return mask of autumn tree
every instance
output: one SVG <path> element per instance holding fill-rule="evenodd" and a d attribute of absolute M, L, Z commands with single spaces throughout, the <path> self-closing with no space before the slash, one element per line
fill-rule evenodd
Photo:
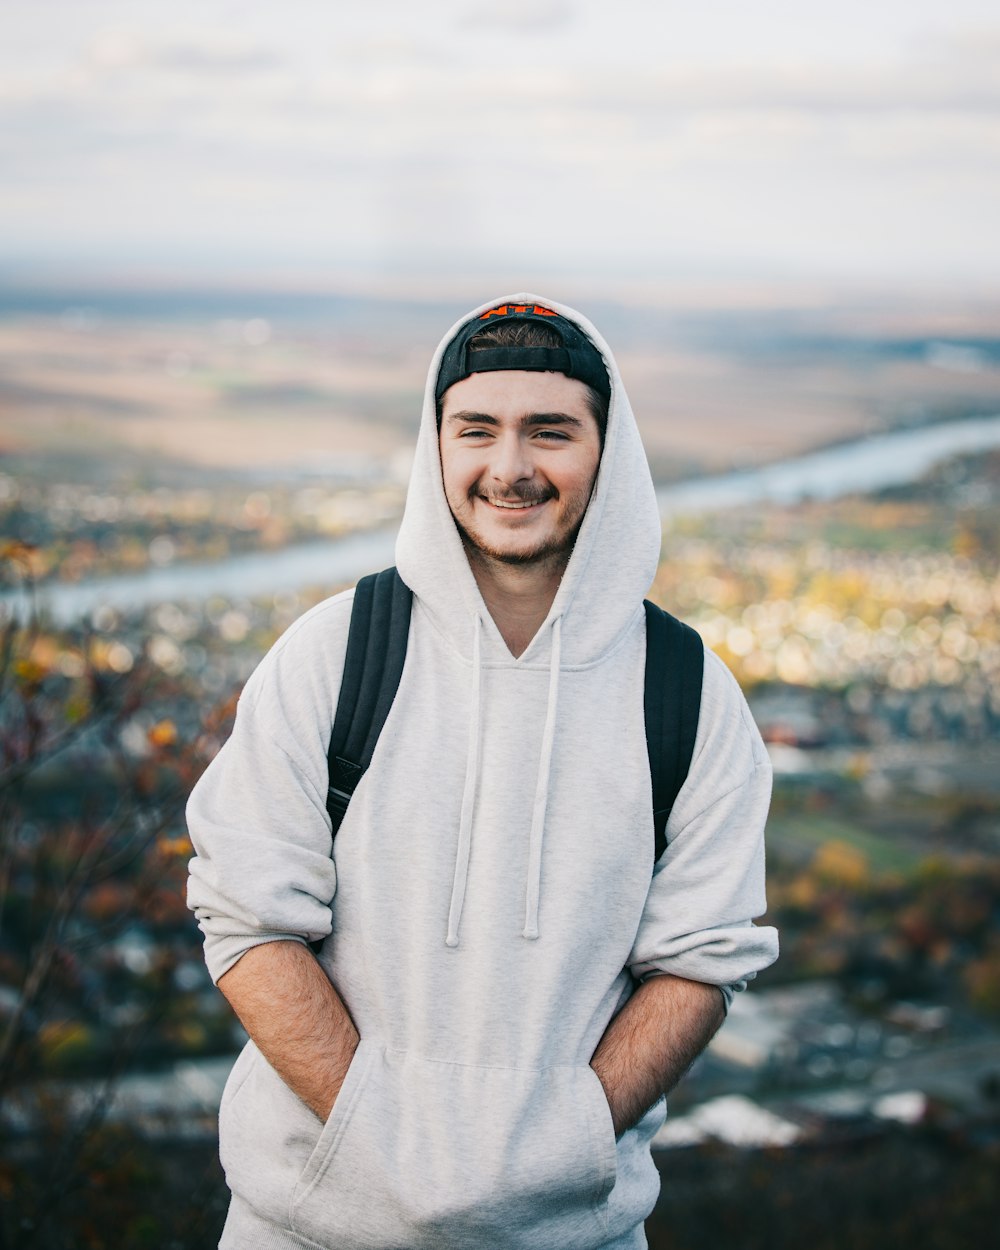
<path fill-rule="evenodd" d="M 156 666 L 145 653 L 140 625 L 112 636 L 84 626 L 62 630 L 45 621 L 33 606 L 28 578 L 24 600 L 0 627 L 0 1098 L 4 1104 L 3 1135 L 8 1147 L 0 1157 L 0 1245 L 86 1246 L 154 1244 L 127 1233 L 130 1218 L 148 1221 L 149 1213 L 124 1211 L 109 1242 L 106 1220 L 87 1220 L 86 1210 L 109 1180 L 108 1159 L 117 1159 L 122 1195 L 130 1191 L 125 1174 L 142 1154 L 102 1123 L 117 1080 L 135 1063 L 233 1045 L 228 1017 L 220 1006 L 216 1038 L 187 1000 L 193 987 L 176 973 L 197 958 L 197 936 L 183 902 L 184 869 L 191 850 L 183 826 L 183 804 L 206 759 L 206 744 L 224 738 L 233 700 L 208 703 L 195 685 Z M 96 1077 L 85 1102 L 67 1097 L 66 1077 Z M 26 554 L 11 543 L 1 554 L 25 569 Z"/>

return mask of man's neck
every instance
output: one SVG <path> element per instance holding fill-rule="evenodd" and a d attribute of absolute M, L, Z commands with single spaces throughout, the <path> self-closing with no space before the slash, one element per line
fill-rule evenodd
<path fill-rule="evenodd" d="M 485 604 L 505 643 L 515 658 L 523 653 L 548 615 L 569 558 L 562 555 L 524 565 L 510 564 L 492 559 L 473 548 L 467 547 L 470 566 Z"/>

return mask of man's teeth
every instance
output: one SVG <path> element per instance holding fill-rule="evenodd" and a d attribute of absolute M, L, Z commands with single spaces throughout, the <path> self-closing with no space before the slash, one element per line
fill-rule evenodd
<path fill-rule="evenodd" d="M 492 506 L 509 509 L 526 509 L 535 506 L 541 501 L 537 500 L 531 501 L 505 501 L 497 499 L 489 499 Z"/>

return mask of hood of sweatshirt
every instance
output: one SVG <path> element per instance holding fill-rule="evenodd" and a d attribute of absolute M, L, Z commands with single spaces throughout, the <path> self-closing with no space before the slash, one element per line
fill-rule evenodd
<path fill-rule="evenodd" d="M 533 293 L 521 292 L 482 304 L 460 320 L 441 341 L 430 365 L 410 486 L 396 548 L 396 563 L 401 575 L 465 659 L 472 661 L 479 637 L 482 663 L 532 666 L 551 663 L 555 622 L 559 622 L 560 665 L 568 668 L 592 664 L 613 646 L 632 620 L 653 579 L 661 546 L 661 524 L 649 467 L 616 362 L 605 341 L 587 319 L 569 307 Z M 602 353 L 610 379 L 611 392 L 604 446 L 596 483 L 567 568 L 547 618 L 524 653 L 514 660 L 483 602 L 445 496 L 439 452 L 435 392 L 440 362 L 450 340 L 470 321 L 503 304 L 540 304 L 573 321 Z"/>
<path fill-rule="evenodd" d="M 551 786 L 552 753 L 558 717 L 560 677 L 563 670 L 585 667 L 601 660 L 632 624 L 656 570 L 660 547 L 660 522 L 650 473 L 633 415 L 613 355 L 594 327 L 574 310 L 532 293 L 522 292 L 482 305 L 456 324 L 439 346 L 429 369 L 413 473 L 396 550 L 399 573 L 461 655 L 472 665 L 472 688 L 463 795 L 446 937 L 448 947 L 459 946 L 461 921 L 467 887 L 480 768 L 483 667 L 549 667 L 548 692 L 536 774 L 524 892 L 523 939 L 538 939 L 544 834 Z M 467 324 L 489 309 L 505 305 L 542 305 L 573 321 L 601 352 L 612 384 L 603 451 L 591 499 L 548 615 L 522 655 L 513 657 L 482 599 L 445 495 L 439 451 L 435 396 L 440 363 L 449 342 Z"/>

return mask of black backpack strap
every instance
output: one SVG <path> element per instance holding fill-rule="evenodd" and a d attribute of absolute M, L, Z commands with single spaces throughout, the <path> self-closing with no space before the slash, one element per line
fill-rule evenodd
<path fill-rule="evenodd" d="M 362 578 L 356 587 L 339 698 L 328 753 L 329 776 L 327 805 L 335 838 L 357 784 L 368 767 L 397 690 L 405 660 L 413 595 L 394 567 Z"/>
<path fill-rule="evenodd" d="M 697 632 L 648 600 L 644 600 L 646 615 L 646 649 L 644 703 L 646 734 L 652 784 L 654 821 L 654 862 L 658 861 L 666 847 L 665 826 L 675 800 L 686 779 L 693 753 L 699 718 L 704 666 L 704 645 Z"/>

